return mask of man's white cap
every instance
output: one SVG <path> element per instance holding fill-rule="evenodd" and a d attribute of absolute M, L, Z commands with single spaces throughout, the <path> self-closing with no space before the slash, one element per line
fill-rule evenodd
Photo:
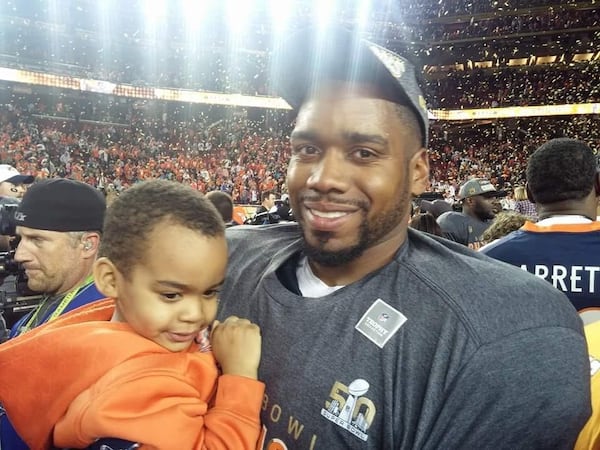
<path fill-rule="evenodd" d="M 34 177 L 30 175 L 21 175 L 15 167 L 5 164 L 0 164 L 0 183 L 5 182 L 9 182 L 17 185 L 20 184 L 29 184 L 34 181 Z"/>

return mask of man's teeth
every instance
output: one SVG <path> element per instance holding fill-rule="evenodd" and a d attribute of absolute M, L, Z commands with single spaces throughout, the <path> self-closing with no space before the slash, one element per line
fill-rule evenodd
<path fill-rule="evenodd" d="M 336 211 L 323 211 L 311 210 L 311 213 L 317 217 L 328 218 L 332 219 L 341 217 L 347 214 L 346 212 Z"/>

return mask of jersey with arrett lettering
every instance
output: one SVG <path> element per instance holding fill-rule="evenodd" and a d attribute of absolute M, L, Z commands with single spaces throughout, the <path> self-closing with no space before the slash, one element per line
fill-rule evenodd
<path fill-rule="evenodd" d="M 485 247 L 481 251 L 491 257 L 519 267 L 547 281 L 567 295 L 577 310 L 581 312 L 600 308 L 600 222 L 569 224 L 558 224 L 542 226 L 528 221 L 522 228 Z"/>

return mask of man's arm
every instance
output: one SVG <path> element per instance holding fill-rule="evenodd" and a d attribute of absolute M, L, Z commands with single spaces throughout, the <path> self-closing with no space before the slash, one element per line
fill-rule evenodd
<path fill-rule="evenodd" d="M 541 448 L 572 449 L 579 432 L 590 415 L 589 363 L 584 337 L 570 328 L 548 327 L 525 330 L 480 348 L 448 387 L 442 410 L 422 447 L 428 449 L 452 448 L 527 449 Z"/>

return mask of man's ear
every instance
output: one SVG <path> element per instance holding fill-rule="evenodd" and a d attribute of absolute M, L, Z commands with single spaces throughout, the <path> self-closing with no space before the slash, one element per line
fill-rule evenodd
<path fill-rule="evenodd" d="M 118 272 L 111 260 L 105 257 L 101 257 L 94 262 L 93 271 L 94 282 L 101 293 L 107 297 L 117 298 L 118 296 L 117 280 Z"/>
<path fill-rule="evenodd" d="M 83 243 L 84 257 L 87 258 L 95 258 L 98 252 L 100 241 L 100 234 L 96 232 L 89 232 L 84 235 L 83 239 Z"/>
<path fill-rule="evenodd" d="M 416 197 L 426 191 L 429 185 L 429 162 L 428 153 L 425 148 L 422 148 L 411 157 L 409 165 L 410 169 L 409 174 L 412 174 L 411 181 L 411 194 Z"/>

